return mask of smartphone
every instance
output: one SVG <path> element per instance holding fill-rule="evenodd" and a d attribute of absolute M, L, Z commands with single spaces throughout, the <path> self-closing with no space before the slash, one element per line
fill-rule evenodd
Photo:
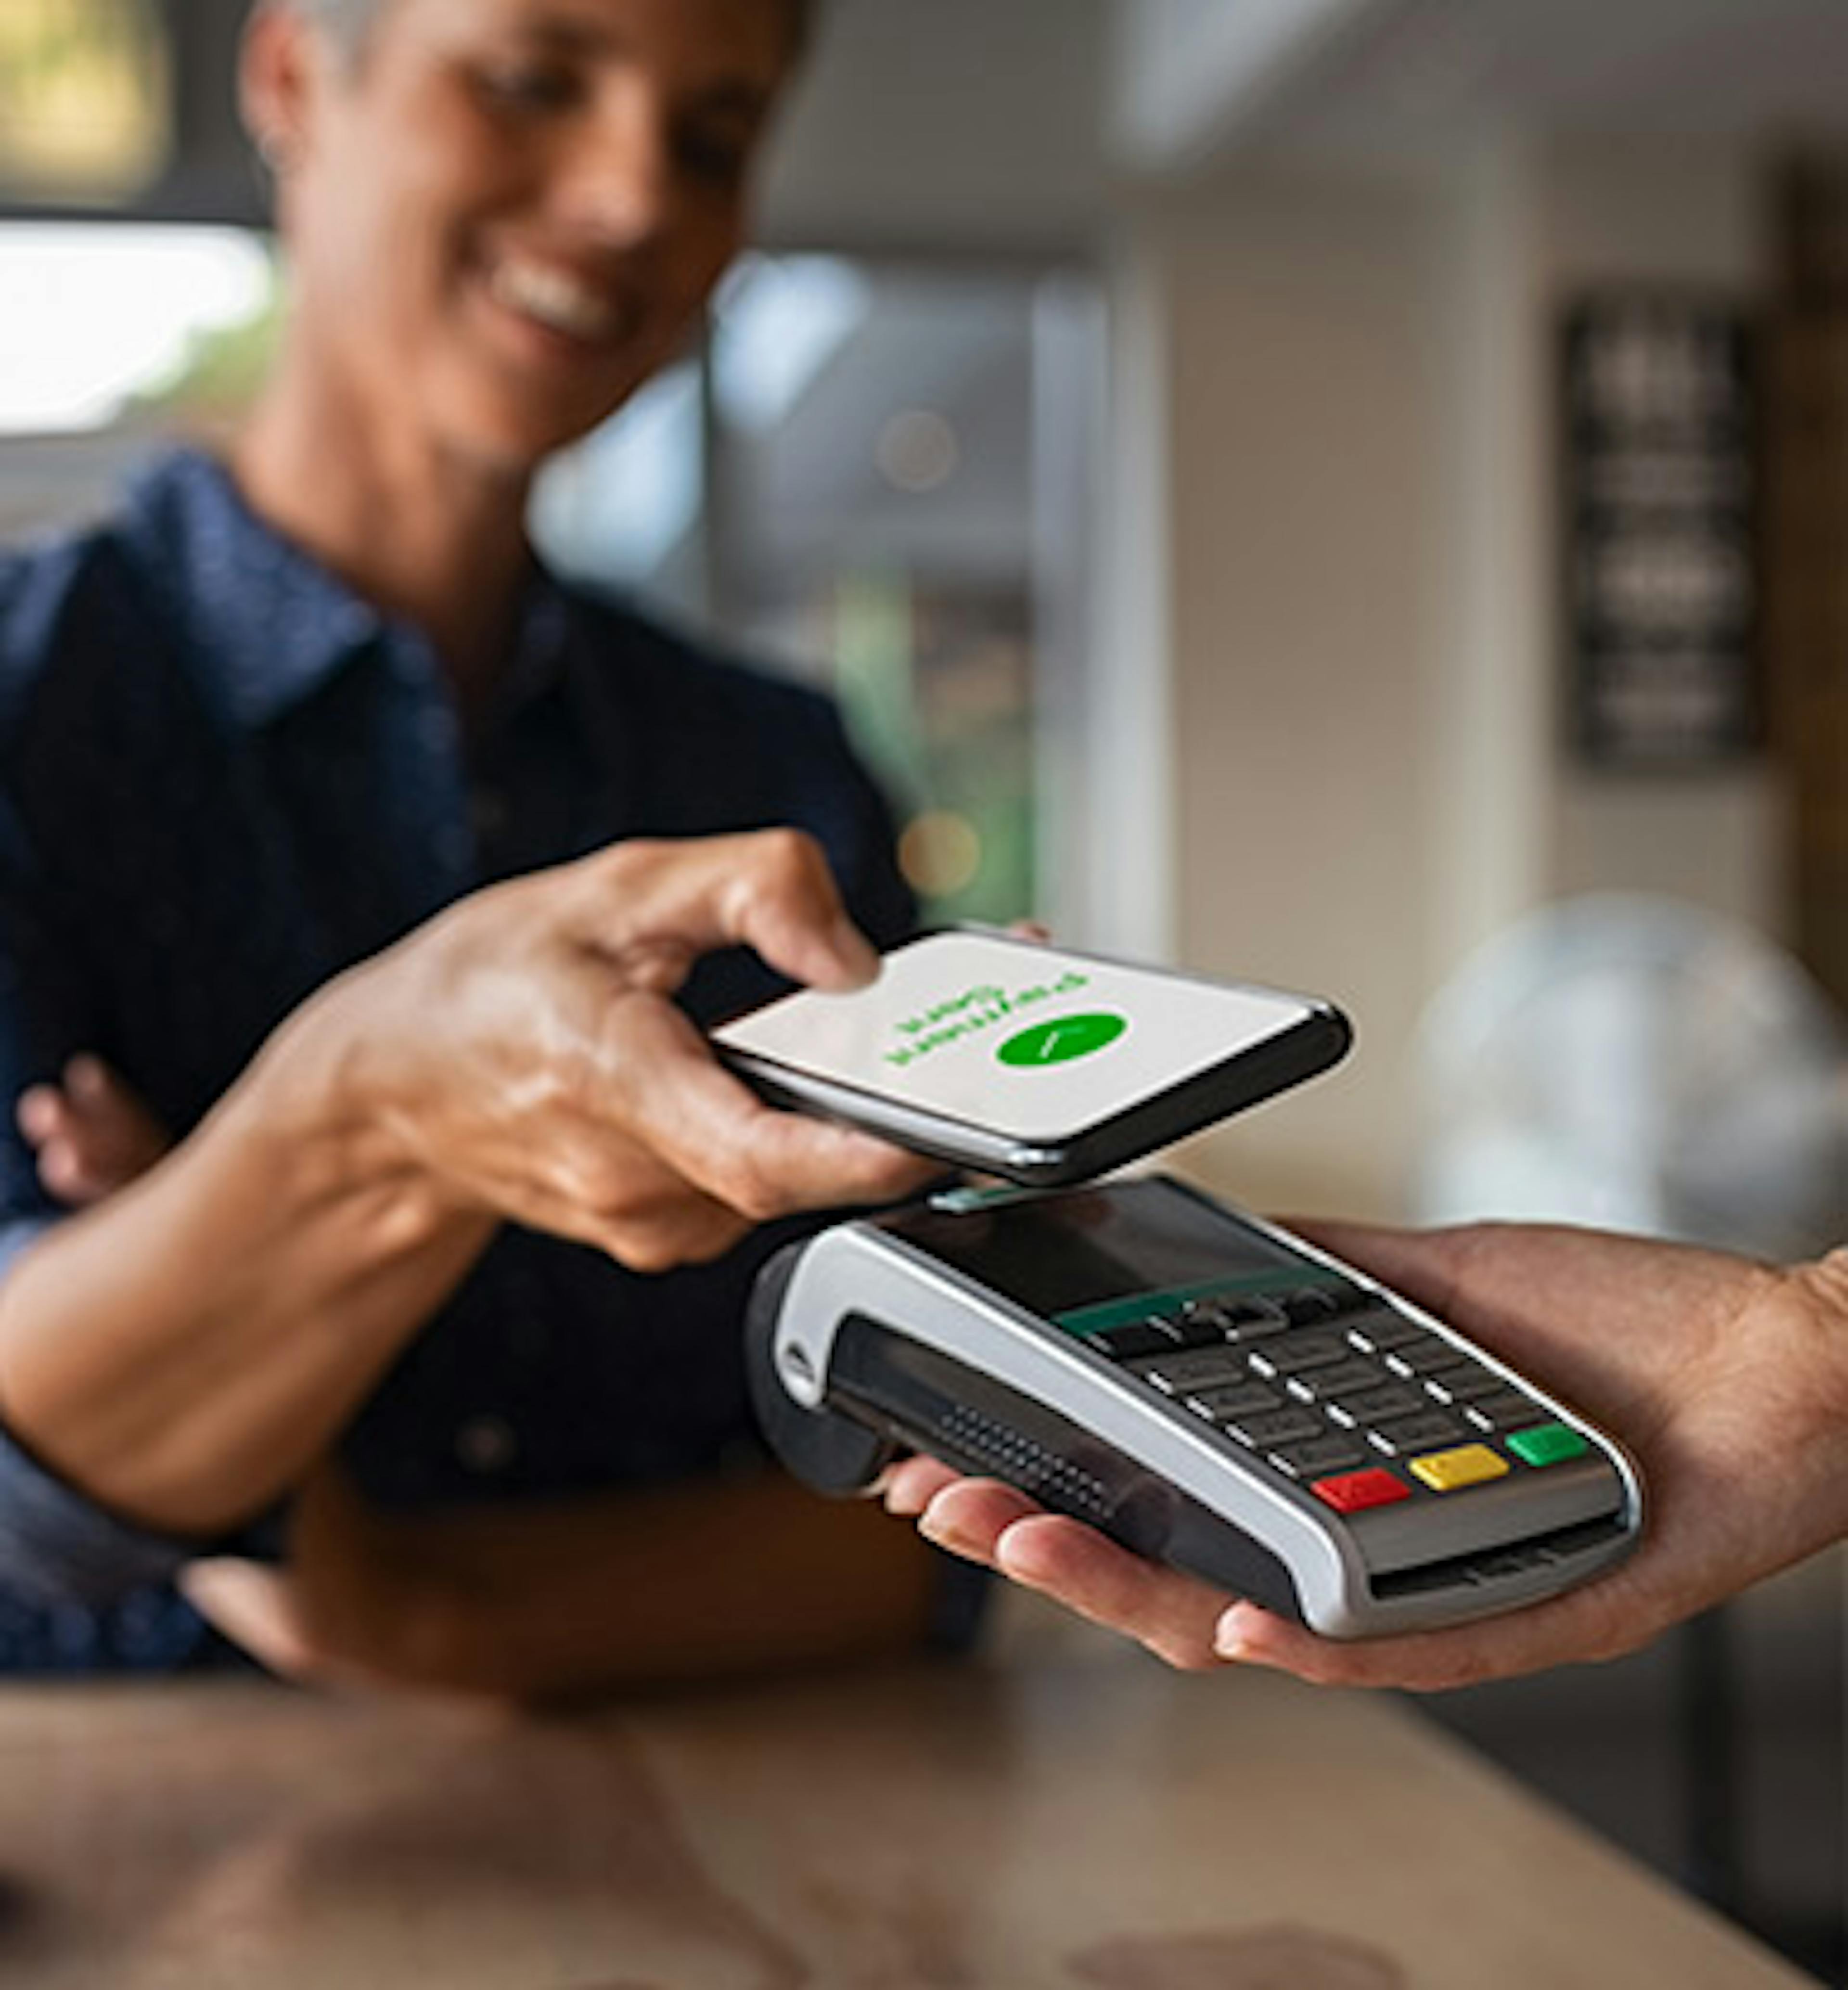
<path fill-rule="evenodd" d="M 961 929 L 929 934 L 889 952 L 873 985 L 845 995 L 800 990 L 713 1030 L 720 1058 L 772 1102 L 841 1121 L 948 1163 L 1030 1187 L 1055 1187 L 1092 1179 L 1257 1103 L 1333 1065 L 1350 1046 L 1352 1030 L 1338 1009 L 1318 998 L 1123 963 L 992 931 Z"/>

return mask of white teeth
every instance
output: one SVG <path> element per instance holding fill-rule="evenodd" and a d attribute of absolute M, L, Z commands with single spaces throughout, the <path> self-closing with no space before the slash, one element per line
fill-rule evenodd
<path fill-rule="evenodd" d="M 625 314 L 601 294 L 555 268 L 530 263 L 508 261 L 496 265 L 490 285 L 497 301 L 551 329 L 589 342 L 607 340 L 619 333 Z"/>

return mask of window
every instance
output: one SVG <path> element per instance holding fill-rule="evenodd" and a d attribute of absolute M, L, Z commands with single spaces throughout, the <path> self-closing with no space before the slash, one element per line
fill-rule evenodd
<path fill-rule="evenodd" d="M 747 258 L 717 299 L 701 351 L 651 384 L 606 426 L 548 468 L 535 499 L 535 536 L 555 566 L 584 582 L 622 591 L 730 646 L 831 688 L 900 813 L 902 861 L 933 920 L 1015 919 L 1045 902 L 1040 790 L 1048 707 L 1062 667 L 1044 601 L 1071 602 L 1081 557 L 1084 368 L 1071 362 L 1100 335 L 1089 287 L 1070 276 L 795 256 Z M 0 532 L 40 528 L 100 510 L 132 463 L 172 436 L 227 433 L 260 381 L 273 338 L 279 284 L 266 239 L 250 231 L 87 224 L 0 228 Z"/>
<path fill-rule="evenodd" d="M 1048 559 L 1070 565 L 1082 498 L 1066 472 L 1049 476 L 1047 430 L 1082 437 L 1090 423 L 1071 355 L 1099 335 L 1089 288 L 1068 277 L 807 256 L 759 256 L 743 262 L 718 300 L 705 351 L 549 473 L 535 515 L 551 557 L 583 578 L 627 589 L 832 689 L 901 812 L 902 863 L 934 920 L 1014 919 L 1041 902 L 1044 864 L 1036 777 L 1055 660 L 1041 613 Z"/>
<path fill-rule="evenodd" d="M 151 0 L 7 0 L 0 8 L 0 186 L 10 199 L 99 204 L 121 202 L 144 191 L 168 167 L 174 145 L 171 60 L 165 29 Z"/>

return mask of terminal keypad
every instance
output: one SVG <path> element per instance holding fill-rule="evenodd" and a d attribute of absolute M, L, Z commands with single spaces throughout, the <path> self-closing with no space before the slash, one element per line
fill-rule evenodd
<path fill-rule="evenodd" d="M 1322 1282 L 1280 1292 L 1196 1298 L 1086 1336 L 1087 1340 L 1288 1479 L 1303 1483 L 1333 1509 L 1347 1514 L 1408 1497 L 1449 1498 L 1518 1470 L 1541 1469 L 1584 1452 L 1585 1442 L 1541 1404 L 1469 1352 L 1356 1287 Z"/>

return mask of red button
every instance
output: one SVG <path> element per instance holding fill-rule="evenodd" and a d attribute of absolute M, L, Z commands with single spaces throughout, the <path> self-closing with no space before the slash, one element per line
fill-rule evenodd
<path fill-rule="evenodd" d="M 1345 1514 L 1406 1499 L 1411 1496 L 1410 1488 L 1389 1471 L 1374 1468 L 1323 1479 L 1313 1483 L 1310 1489 L 1332 1508 Z"/>

